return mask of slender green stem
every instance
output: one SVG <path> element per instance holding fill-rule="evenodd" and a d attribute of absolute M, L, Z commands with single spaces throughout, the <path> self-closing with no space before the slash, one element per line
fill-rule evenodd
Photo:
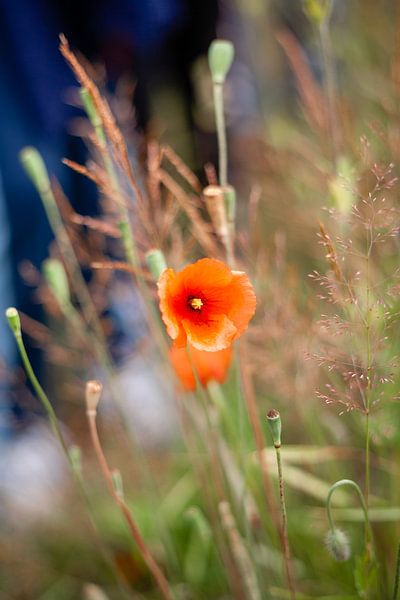
<path fill-rule="evenodd" d="M 68 448 L 61 432 L 55 412 L 48 398 L 40 384 L 34 372 L 28 357 L 21 335 L 15 335 L 15 337 L 17 344 L 25 370 L 30 381 L 47 414 L 54 433 L 59 441 L 61 446 L 67 457 L 70 463 Z"/>
<path fill-rule="evenodd" d="M 129 593 L 124 582 L 122 581 L 121 576 L 115 566 L 112 558 L 100 538 L 92 512 L 91 504 L 87 494 L 82 476 L 75 464 L 61 430 L 56 414 L 50 401 L 39 382 L 33 369 L 26 351 L 21 333 L 14 333 L 14 335 L 27 376 L 34 390 L 42 404 L 49 419 L 53 431 L 64 453 L 76 484 L 87 509 L 90 522 L 95 533 L 99 536 L 101 552 L 113 570 L 117 581 L 121 588 L 122 593 L 126 596 Z"/>
<path fill-rule="evenodd" d="M 367 378 L 367 388 L 365 394 L 365 412 L 366 416 L 365 439 L 365 499 L 367 514 L 369 509 L 370 481 L 370 419 L 371 397 L 371 377 L 372 363 L 371 340 L 371 307 L 370 303 L 371 299 L 370 278 L 370 257 L 372 246 L 372 231 L 368 228 L 367 235 L 366 275 L 366 313 L 365 324 L 366 328 Z M 365 543 L 368 544 L 368 533 L 366 526 L 365 533 Z"/>
<path fill-rule="evenodd" d="M 363 494 L 360 488 L 357 483 L 352 480 L 348 479 L 344 479 L 339 481 L 332 485 L 329 491 L 326 502 L 327 508 L 328 519 L 330 527 L 333 531 L 335 529 L 335 525 L 332 513 L 331 501 L 334 491 L 340 487 L 344 486 L 348 486 L 353 487 L 356 491 L 358 495 L 362 509 L 364 513 L 365 520 L 366 538 L 366 549 L 369 554 L 370 548 L 370 544 L 372 541 L 372 530 L 369 519 L 368 508 Z"/>
<path fill-rule="evenodd" d="M 215 83 L 213 85 L 214 105 L 216 124 L 218 143 L 219 165 L 219 184 L 223 186 L 227 185 L 227 165 L 228 161 L 227 154 L 227 145 L 225 121 L 224 111 L 223 90 L 223 84 Z"/>
<path fill-rule="evenodd" d="M 281 457 L 280 446 L 274 445 L 276 453 L 278 471 L 279 487 L 279 495 L 282 518 L 282 538 L 286 575 L 292 600 L 295 600 L 295 592 L 292 573 L 290 551 L 288 535 L 287 516 L 284 482 Z"/>

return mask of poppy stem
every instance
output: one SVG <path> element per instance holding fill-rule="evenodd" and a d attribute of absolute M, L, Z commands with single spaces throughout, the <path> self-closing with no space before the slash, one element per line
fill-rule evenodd
<path fill-rule="evenodd" d="M 55 436 L 58 441 L 65 456 L 74 481 L 86 508 L 90 524 L 98 540 L 99 550 L 107 563 L 109 564 L 114 574 L 122 593 L 127 597 L 131 595 L 126 588 L 126 585 L 121 576 L 108 550 L 105 546 L 101 539 L 95 519 L 93 515 L 93 510 L 87 493 L 85 488 L 84 481 L 80 468 L 80 462 L 79 451 L 76 446 L 68 447 L 60 426 L 55 412 L 51 402 L 36 376 L 31 364 L 23 341 L 20 320 L 18 312 L 15 308 L 11 307 L 6 310 L 6 316 L 15 339 L 26 374 L 49 419 L 51 427 Z"/>
<path fill-rule="evenodd" d="M 282 518 L 282 542 L 286 575 L 291 597 L 292 600 L 295 600 L 295 590 L 293 578 L 291 558 L 288 535 L 287 512 L 286 508 L 285 491 L 282 464 L 280 448 L 281 450 L 281 420 L 279 412 L 276 410 L 270 410 L 267 415 L 267 420 L 271 431 L 276 455 L 278 473 L 279 487 L 279 495 Z"/>
<path fill-rule="evenodd" d="M 228 72 L 232 64 L 234 56 L 234 49 L 233 45 L 230 41 L 217 39 L 211 43 L 208 54 L 209 63 L 213 84 L 214 108 L 218 141 L 219 163 L 219 183 L 222 187 L 227 185 L 227 146 L 225 122 L 224 110 L 223 87 Z"/>
<path fill-rule="evenodd" d="M 214 107 L 216 124 L 218 143 L 219 165 L 219 182 L 221 186 L 227 185 L 227 165 L 228 161 L 227 152 L 227 144 L 223 95 L 223 84 L 217 83 L 213 83 L 213 89 Z"/>

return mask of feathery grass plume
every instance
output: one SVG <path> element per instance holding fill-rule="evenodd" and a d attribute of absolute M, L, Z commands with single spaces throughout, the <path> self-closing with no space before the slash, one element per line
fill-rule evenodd
<path fill-rule="evenodd" d="M 353 194 L 356 201 L 352 208 L 348 226 L 343 234 L 334 237 L 328 234 L 325 228 L 321 229 L 321 243 L 327 251 L 326 257 L 332 272 L 322 276 L 316 271 L 310 276 L 319 284 L 320 298 L 330 304 L 329 314 L 323 314 L 320 322 L 322 343 L 327 350 L 314 355 L 320 365 L 327 368 L 329 378 L 324 390 L 318 390 L 317 395 L 326 403 L 342 406 L 340 413 L 358 411 L 365 416 L 365 459 L 364 494 L 367 513 L 369 505 L 371 471 L 370 460 L 371 431 L 370 422 L 378 403 L 391 396 L 397 360 L 397 347 L 391 340 L 389 333 L 398 315 L 390 291 L 394 275 L 381 277 L 380 270 L 386 255 L 391 250 L 397 252 L 393 240 L 398 231 L 394 208 L 387 196 L 398 181 L 392 174 L 393 165 L 383 166 L 373 165 L 369 168 L 373 186 L 367 194 L 354 189 Z M 371 542 L 370 527 L 366 518 L 365 525 L 365 542 L 367 549 Z M 330 212 L 333 219 L 336 213 Z"/>

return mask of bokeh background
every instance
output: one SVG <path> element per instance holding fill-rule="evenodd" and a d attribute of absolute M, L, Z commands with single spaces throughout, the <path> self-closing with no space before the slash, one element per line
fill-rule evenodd
<path fill-rule="evenodd" d="M 324 260 L 316 235 L 319 220 L 334 193 L 318 89 L 323 86 L 323 61 L 318 36 L 300 0 L 66 0 L 0 0 L 0 313 L 13 304 L 21 310 L 28 351 L 37 374 L 50 393 L 68 436 L 84 448 L 88 445 L 81 393 L 87 376 L 101 375 L 77 349 L 42 280 L 41 263 L 55 251 L 52 234 L 37 194 L 20 165 L 18 154 L 25 145 L 36 146 L 77 214 L 94 217 L 101 211 L 96 186 L 61 163 L 63 156 L 82 163 L 89 157 L 83 138 L 88 133 L 74 78 L 58 50 L 58 34 L 63 32 L 109 100 L 128 142 L 132 161 L 143 164 L 149 143 L 156 139 L 172 147 L 205 185 L 208 179 L 204 164 L 217 165 L 217 151 L 207 50 L 214 37 L 228 38 L 235 44 L 235 61 L 226 84 L 226 108 L 229 148 L 229 180 L 238 189 L 239 245 L 251 243 L 246 258 L 259 283 L 269 332 L 254 330 L 251 340 L 265 349 L 252 358 L 261 398 L 274 398 L 287 418 L 292 443 L 316 442 L 346 444 L 359 432 L 353 421 L 345 421 L 322 407 L 314 392 L 320 376 L 317 367 L 303 359 L 314 343 L 319 302 L 306 276 Z M 0 497 L 0 600 L 34 600 L 101 599 L 84 585 L 92 581 L 100 584 L 116 599 L 111 576 L 101 558 L 94 558 L 92 535 L 69 483 L 66 469 L 19 362 L 15 345 L 5 320 L 0 320 Z M 125 391 L 125 419 L 144 449 L 152 472 L 150 486 L 141 467 L 128 457 L 121 430 L 112 408 L 105 401 L 104 414 L 110 452 L 116 463 L 125 467 L 143 529 L 155 539 L 153 486 L 166 498 L 171 520 L 196 492 L 186 474 L 171 385 L 163 379 L 144 319 L 141 298 L 123 274 L 116 274 L 103 299 L 100 278 L 97 293 L 120 384 Z M 399 153 L 399 8 L 390 0 L 335 1 L 331 29 L 340 120 L 339 145 L 342 172 L 349 175 L 363 151 L 363 135 L 379 161 L 397 161 Z M 130 552 L 126 534 L 110 505 L 89 454 L 85 472 L 108 545 L 126 578 L 138 591 L 138 598 L 156 598 L 141 560 Z M 211 571 L 209 587 L 188 598 L 226 598 L 223 577 Z M 375 428 L 376 441 L 394 440 L 390 426 L 395 409 Z M 186 545 L 188 534 L 184 526 L 174 523 L 176 536 Z M 344 572 L 342 591 L 350 590 L 351 571 Z M 327 569 L 327 588 L 336 582 L 337 572 Z M 85 229 L 76 239 L 84 256 Z M 103 249 L 106 256 L 119 255 L 112 244 Z M 316 494 L 314 519 L 321 520 Z M 337 467 L 326 466 L 325 476 L 333 475 Z M 306 555 L 307 568 L 315 563 Z M 301 538 L 301 526 L 293 534 Z"/>

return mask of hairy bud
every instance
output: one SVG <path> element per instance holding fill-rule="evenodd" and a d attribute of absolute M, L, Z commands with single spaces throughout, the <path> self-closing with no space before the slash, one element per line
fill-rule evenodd
<path fill-rule="evenodd" d="M 335 560 L 339 562 L 343 562 L 348 560 L 351 554 L 350 542 L 346 533 L 340 529 L 336 528 L 328 531 L 326 535 L 325 540 L 326 547 L 329 553 Z"/>

